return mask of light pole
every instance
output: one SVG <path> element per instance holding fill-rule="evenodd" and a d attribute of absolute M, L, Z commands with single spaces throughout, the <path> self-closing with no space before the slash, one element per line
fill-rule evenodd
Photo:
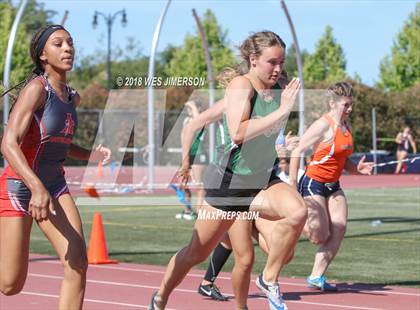
<path fill-rule="evenodd" d="M 107 61 L 107 80 L 108 90 L 112 89 L 111 88 L 111 32 L 113 23 L 116 17 L 120 14 L 122 14 L 122 26 L 125 27 L 127 23 L 127 18 L 125 9 L 117 12 L 112 15 L 110 14 L 106 15 L 103 13 L 96 11 L 95 11 L 92 24 L 93 28 L 96 28 L 98 24 L 98 16 L 102 16 L 105 20 L 107 26 L 108 36 L 108 40 Z"/>

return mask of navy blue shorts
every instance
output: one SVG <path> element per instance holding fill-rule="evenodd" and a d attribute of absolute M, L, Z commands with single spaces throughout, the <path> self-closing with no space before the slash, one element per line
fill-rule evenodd
<path fill-rule="evenodd" d="M 317 195 L 322 196 L 326 198 L 330 196 L 334 193 L 341 189 L 339 181 L 335 182 L 327 183 L 320 182 L 315 180 L 311 178 L 306 175 L 304 175 L 300 180 L 298 187 L 298 190 L 302 197 Z"/>
<path fill-rule="evenodd" d="M 9 178 L 5 175 L 0 176 L 0 217 L 5 216 L 15 216 L 19 217 L 24 216 L 30 216 L 29 208 L 29 204 L 32 194 L 22 180 L 13 178 Z M 42 182 L 53 199 L 57 199 L 62 195 L 69 193 L 69 189 L 64 176 L 63 176 L 49 182 Z"/>

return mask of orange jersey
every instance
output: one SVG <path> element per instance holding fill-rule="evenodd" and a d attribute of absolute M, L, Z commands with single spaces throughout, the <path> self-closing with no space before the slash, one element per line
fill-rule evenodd
<path fill-rule="evenodd" d="M 334 131 L 334 140 L 328 143 L 322 142 L 319 143 L 316 148 L 311 162 L 308 166 L 305 174 L 316 181 L 326 183 L 338 181 L 343 170 L 347 159 L 353 153 L 353 141 L 351 133 L 347 125 L 345 133 L 336 125 L 334 120 L 327 113 L 323 117 L 328 121 L 329 127 Z"/>

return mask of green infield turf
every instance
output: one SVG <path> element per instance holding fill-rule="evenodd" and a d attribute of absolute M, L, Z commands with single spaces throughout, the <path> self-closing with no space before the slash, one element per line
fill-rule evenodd
<path fill-rule="evenodd" d="M 349 219 L 346 237 L 338 254 L 327 272 L 328 278 L 337 282 L 370 283 L 420 287 L 420 189 L 391 189 L 382 189 L 347 190 L 346 194 L 349 202 Z M 172 254 L 189 242 L 193 225 L 192 221 L 178 220 L 174 216 L 182 210 L 181 205 L 159 205 L 159 197 L 112 197 L 99 200 L 87 199 L 77 200 L 84 225 L 85 235 L 88 243 L 94 212 L 100 212 L 103 217 L 110 257 L 121 261 L 148 264 L 166 265 Z M 296 248 L 295 259 L 282 271 L 282 276 L 295 277 L 306 277 L 311 271 L 314 254 L 317 248 L 302 237 Z M 35 225 L 31 237 L 31 253 L 54 254 L 50 244 Z M 256 259 L 253 272 L 260 272 L 265 262 L 266 257 L 256 244 Z M 231 256 L 223 271 L 231 271 L 233 260 Z M 207 264 L 203 263 L 198 268 L 206 268 Z"/>

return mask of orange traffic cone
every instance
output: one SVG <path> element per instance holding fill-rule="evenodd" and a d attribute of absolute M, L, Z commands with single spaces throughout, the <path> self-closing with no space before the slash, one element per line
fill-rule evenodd
<path fill-rule="evenodd" d="M 96 173 L 98 178 L 101 178 L 103 176 L 102 163 L 101 161 L 99 162 L 98 163 L 97 169 Z"/>
<path fill-rule="evenodd" d="M 100 213 L 95 213 L 94 215 L 93 222 L 88 251 L 88 264 L 107 264 L 118 263 L 118 261 L 109 259 L 107 250 L 104 230 L 103 228 L 102 217 Z"/>

